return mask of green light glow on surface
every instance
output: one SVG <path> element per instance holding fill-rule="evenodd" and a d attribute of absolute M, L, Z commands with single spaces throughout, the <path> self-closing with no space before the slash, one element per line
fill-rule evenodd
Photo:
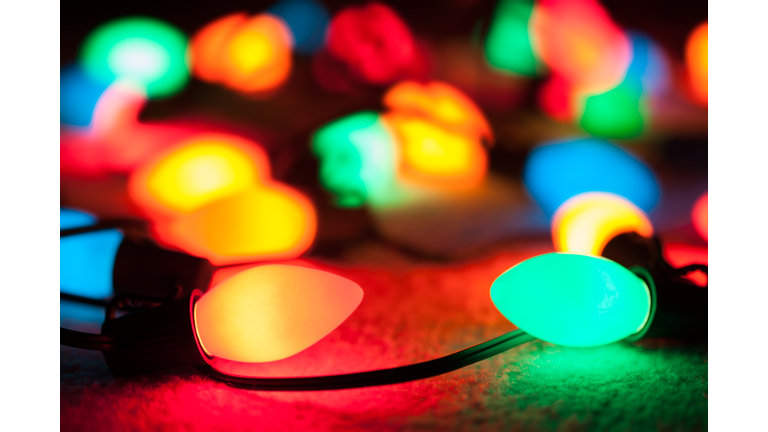
<path fill-rule="evenodd" d="M 491 299 L 504 316 L 521 329 L 538 338 L 558 345 L 578 347 L 598 346 L 619 341 L 639 331 L 648 319 L 651 302 L 649 289 L 643 281 L 621 265 L 601 257 L 562 253 L 549 253 L 526 260 L 508 270 L 496 279 L 491 287 Z"/>
<path fill-rule="evenodd" d="M 534 5 L 533 0 L 500 0 L 494 13 L 485 45 L 486 58 L 493 67 L 523 75 L 534 76 L 537 72 L 537 62 L 534 55 L 529 34 L 528 24 Z"/>
<path fill-rule="evenodd" d="M 395 170 L 395 145 L 392 136 L 375 111 L 364 111 L 347 116 L 326 125 L 319 129 L 312 138 L 312 150 L 320 160 L 320 180 L 323 186 L 337 196 L 337 205 L 344 207 L 358 207 L 370 200 L 381 200 L 393 189 Z"/>
<path fill-rule="evenodd" d="M 84 42 L 81 53 L 81 61 L 85 70 L 96 79 L 105 82 L 121 80 L 137 84 L 146 90 L 150 98 L 169 96 L 181 90 L 189 79 L 189 70 L 187 58 L 187 38 L 181 31 L 166 23 L 152 18 L 133 17 L 112 21 L 94 30 Z"/>

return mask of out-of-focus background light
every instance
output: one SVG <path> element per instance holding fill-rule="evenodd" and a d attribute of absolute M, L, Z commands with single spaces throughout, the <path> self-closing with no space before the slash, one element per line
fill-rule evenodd
<path fill-rule="evenodd" d="M 559 206 L 552 219 L 552 239 L 556 251 L 600 256 L 604 248 L 613 237 L 626 232 L 635 232 L 646 237 L 653 236 L 653 228 L 647 216 L 643 211 L 628 200 L 615 194 L 602 192 L 585 192 L 569 199 Z"/>
<path fill-rule="evenodd" d="M 708 241 L 708 193 L 704 193 L 696 202 L 692 210 L 692 214 L 691 216 L 693 224 L 698 234 L 703 238 Z"/>
<path fill-rule="evenodd" d="M 434 81 L 424 85 L 411 81 L 404 81 L 394 86 L 384 95 L 383 104 L 392 111 L 402 114 L 420 116 L 463 134 L 473 139 L 484 139 L 490 144 L 493 140 L 493 134 L 487 121 L 482 113 L 472 100 L 452 86 L 446 83 Z"/>
<path fill-rule="evenodd" d="M 95 79 L 85 72 L 79 64 L 72 64 L 61 69 L 60 74 L 60 122 L 72 126 L 80 126 L 87 127 L 91 123 L 94 109 L 101 95 L 108 87 L 107 83 Z"/>
<path fill-rule="evenodd" d="M 223 197 L 241 192 L 261 182 L 260 178 L 269 178 L 268 160 L 261 150 L 254 144 L 233 136 L 215 135 L 203 135 L 179 144 L 176 148 L 159 155 L 136 171 L 132 176 L 129 186 L 129 191 L 133 200 L 147 211 L 156 216 L 183 214 L 190 213 L 211 202 Z"/>
<path fill-rule="evenodd" d="M 370 84 L 385 85 L 408 77 L 418 61 L 418 52 L 414 38 L 408 26 L 392 8 L 382 3 L 373 2 L 363 6 L 350 6 L 343 9 L 333 16 L 330 26 L 327 43 L 328 54 L 346 66 L 353 76 Z"/>
<path fill-rule="evenodd" d="M 293 39 L 293 49 L 296 53 L 305 55 L 314 53 L 323 47 L 330 19 L 330 14 L 323 4 L 314 0 L 281 0 L 269 8 L 268 12 L 279 17 L 289 26 Z"/>
<path fill-rule="evenodd" d="M 114 229 L 99 231 L 60 238 L 60 290 L 65 293 L 94 298 L 105 298 L 113 294 L 112 272 L 116 255 L 123 236 L 120 232 Z M 60 213 L 60 229 L 67 229 L 85 227 L 95 224 L 97 218 L 87 213 L 71 209 L 61 208 Z"/>
<path fill-rule="evenodd" d="M 180 249 L 193 255 L 206 258 L 216 265 L 238 264 L 255 261 L 283 260 L 296 258 L 308 249 L 315 237 L 317 225 L 314 207 L 308 199 L 294 189 L 278 183 L 270 183 L 248 189 L 238 194 L 227 196 L 212 202 L 188 214 L 181 215 L 170 220 L 157 220 L 153 227 L 157 240 L 162 244 Z"/>
<path fill-rule="evenodd" d="M 708 22 L 704 22 L 698 26 L 691 32 L 686 45 L 685 58 L 692 92 L 695 99 L 704 105 L 708 105 Z"/>
<path fill-rule="evenodd" d="M 368 200 L 381 201 L 392 190 L 395 181 L 396 157 L 396 145 L 391 133 L 382 121 L 378 113 L 367 111 L 349 115 L 323 126 L 312 137 L 312 150 L 320 160 L 319 179 L 322 185 L 337 196 L 336 203 L 342 207 L 360 207 Z"/>
<path fill-rule="evenodd" d="M 153 18 L 143 17 L 133 17 L 120 19 L 104 24 L 92 32 L 83 44 L 80 59 L 84 68 L 93 78 L 107 84 L 116 80 L 129 82 L 144 89 L 150 98 L 170 96 L 178 92 L 186 85 L 189 75 L 189 67 L 187 61 L 187 38 L 181 31 L 169 24 Z"/>
<path fill-rule="evenodd" d="M 502 71 L 506 71 L 525 76 L 533 76 L 537 74 L 540 67 L 539 62 L 535 55 L 532 47 L 529 29 L 529 22 L 535 4 L 534 0 L 500 0 L 496 6 L 487 38 L 485 42 L 485 53 L 488 63 L 493 67 Z"/>
<path fill-rule="evenodd" d="M 627 36 L 612 20 L 608 14 L 596 0 L 541 0 L 534 7 L 530 25 L 532 30 L 534 52 L 541 57 L 553 74 L 562 76 L 576 91 L 594 94 L 604 92 L 615 87 L 622 81 L 631 60 L 631 44 Z"/>
<path fill-rule="evenodd" d="M 292 66 L 291 53 L 292 37 L 290 28 L 282 19 L 274 15 L 264 13 L 248 18 L 243 12 L 220 17 L 197 32 L 192 41 L 193 74 L 204 81 L 223 84 L 231 88 L 244 93 L 268 92 L 277 88 L 288 78 Z"/>
<path fill-rule="evenodd" d="M 619 147 L 606 141 L 595 139 L 578 139 L 546 143 L 535 148 L 529 155 L 525 163 L 523 178 L 527 189 L 548 215 L 552 215 L 561 204 L 573 196 L 585 192 L 609 192 L 623 197 L 647 212 L 653 209 L 659 199 L 660 189 L 654 174 L 645 164 Z"/>

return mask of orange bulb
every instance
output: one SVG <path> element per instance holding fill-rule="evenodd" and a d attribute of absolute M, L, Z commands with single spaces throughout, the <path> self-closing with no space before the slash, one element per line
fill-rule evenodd
<path fill-rule="evenodd" d="M 239 193 L 261 183 L 269 178 L 269 164 L 265 155 L 255 144 L 243 139 L 232 136 L 211 134 L 198 136 L 156 157 L 140 167 L 131 177 L 129 183 L 129 193 L 132 199 L 154 217 L 171 216 L 191 213 L 220 198 Z"/>
<path fill-rule="evenodd" d="M 613 237 L 626 232 L 635 232 L 646 237 L 653 236 L 653 227 L 644 212 L 627 199 L 615 194 L 603 192 L 587 192 L 575 196 L 562 203 L 553 216 L 552 227 L 552 234 L 555 250 L 559 252 L 568 252 L 600 256 L 604 248 Z"/>
<path fill-rule="evenodd" d="M 538 2 L 533 10 L 530 21 L 531 35 L 534 51 L 554 73 L 563 76 L 570 84 L 578 86 L 579 92 L 595 94 L 603 93 L 617 86 L 624 78 L 632 57 L 631 45 L 628 38 L 596 0 L 543 0 Z"/>
<path fill-rule="evenodd" d="M 222 48 L 237 30 L 248 18 L 247 14 L 243 13 L 234 13 L 218 19 L 198 31 L 196 35 L 192 38 L 190 46 L 192 58 L 192 71 L 194 76 L 204 81 L 213 82 L 218 82 L 223 73 L 221 69 L 221 63 L 219 60 Z"/>
<path fill-rule="evenodd" d="M 689 36 L 686 47 L 686 61 L 692 90 L 696 100 L 705 105 L 708 105 L 708 22 L 704 22 L 695 28 Z"/>
<path fill-rule="evenodd" d="M 298 266 L 272 264 L 247 269 L 224 280 L 201 297 L 194 306 L 194 321 L 200 345 L 208 355 L 233 361 L 254 363 L 275 361 L 297 354 L 322 339 L 347 319 L 362 301 L 363 291 L 357 284 L 347 279 L 324 271 Z"/>
<path fill-rule="evenodd" d="M 434 186 L 443 186 L 467 188 L 477 185 L 484 177 L 487 167 L 487 157 L 483 148 L 478 141 L 460 133 L 454 132 L 426 119 L 414 116 L 394 114 L 387 114 L 384 119 L 394 132 L 400 145 L 402 156 L 400 171 L 404 179 Z"/>
<path fill-rule="evenodd" d="M 181 249 L 193 255 L 206 257 L 215 265 L 241 264 L 245 262 L 295 258 L 307 250 L 314 238 L 316 231 L 316 214 L 311 202 L 295 190 L 276 182 L 254 186 L 238 194 L 225 197 L 210 203 L 191 213 L 168 220 L 158 220 L 154 227 L 155 236 L 161 243 Z"/>
<path fill-rule="evenodd" d="M 482 113 L 470 99 L 451 86 L 440 82 L 434 82 L 424 85 L 410 81 L 404 81 L 392 87 L 384 96 L 383 103 L 391 110 L 400 114 L 408 114 L 424 117 L 446 127 L 474 138 L 486 138 L 490 143 L 494 139 L 489 125 Z"/>
<path fill-rule="evenodd" d="M 269 14 L 260 14 L 250 18 L 241 13 L 226 16 L 217 20 L 205 27 L 196 34 L 192 41 L 193 71 L 195 76 L 205 81 L 222 83 L 227 86 L 245 93 L 263 92 L 275 89 L 286 80 L 291 68 L 291 52 L 292 38 L 290 30 L 284 20 Z"/>
<path fill-rule="evenodd" d="M 697 200 L 692 210 L 692 219 L 694 227 L 698 233 L 700 235 L 706 240 L 708 241 L 708 193 L 706 193 Z"/>

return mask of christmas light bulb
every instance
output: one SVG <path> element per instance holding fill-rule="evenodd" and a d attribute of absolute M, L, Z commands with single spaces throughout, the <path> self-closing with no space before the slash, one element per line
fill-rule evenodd
<path fill-rule="evenodd" d="M 651 210 L 659 200 L 660 189 L 653 172 L 643 162 L 621 148 L 607 141 L 596 139 L 572 139 L 546 143 L 533 149 L 526 160 L 523 175 L 526 188 L 548 215 L 552 215 L 561 204 L 573 196 L 585 192 L 598 191 L 614 193 L 627 199 L 645 211 Z"/>
<path fill-rule="evenodd" d="M 691 33 L 686 43 L 686 64 L 688 71 L 691 89 L 696 100 L 703 105 L 708 105 L 708 22 L 704 22 L 695 28 Z"/>
<path fill-rule="evenodd" d="M 636 232 L 645 237 L 653 236 L 653 228 L 648 218 L 643 211 L 628 200 L 620 196 L 605 192 L 587 192 L 575 196 L 564 202 L 554 214 L 552 222 L 552 237 L 556 251 L 584 254 L 599 256 L 608 242 L 616 235 L 627 232 Z"/>
<path fill-rule="evenodd" d="M 93 298 L 104 298 L 110 296 L 113 292 L 112 273 L 118 249 L 123 239 L 123 235 L 115 229 L 81 234 L 60 239 L 60 290 L 65 293 Z M 84 227 L 96 224 L 96 217 L 83 212 L 61 208 L 60 213 L 60 229 L 67 229 Z"/>
<path fill-rule="evenodd" d="M 216 265 L 240 264 L 245 262 L 296 258 L 308 249 L 315 237 L 317 221 L 315 211 L 311 201 L 293 189 L 275 182 L 264 185 L 255 186 L 241 193 L 225 197 L 206 205 L 191 213 L 168 220 L 157 220 L 153 228 L 156 239 L 162 244 L 175 247 L 193 255 L 206 258 Z"/>
<path fill-rule="evenodd" d="M 209 82 L 221 83 L 233 89 L 247 93 L 271 91 L 281 85 L 288 77 L 291 67 L 291 48 L 292 40 L 291 31 L 287 24 L 279 17 L 265 13 L 250 17 L 242 13 L 235 13 L 220 18 L 203 27 L 193 38 L 191 45 L 193 64 L 193 71 L 196 77 Z"/>
<path fill-rule="evenodd" d="M 522 330 L 545 341 L 564 346 L 583 347 L 597 346 L 616 342 L 641 331 L 648 321 L 651 309 L 651 293 L 645 282 L 626 268 L 606 258 L 566 253 L 550 253 L 531 258 L 509 269 L 493 282 L 490 293 L 493 302 L 503 315 Z"/>
<path fill-rule="evenodd" d="M 315 0 L 281 0 L 269 8 L 268 12 L 281 18 L 290 28 L 293 38 L 293 50 L 300 54 L 308 55 L 320 50 L 323 46 L 330 19 L 330 14 L 323 4 Z"/>
<path fill-rule="evenodd" d="M 411 117 L 416 116 L 437 124 L 453 132 L 460 133 L 473 140 L 485 139 L 489 142 L 493 142 L 493 135 L 490 127 L 483 114 L 473 101 L 451 85 L 436 81 L 423 85 L 413 81 L 403 81 L 394 86 L 384 95 L 383 102 L 385 106 L 395 113 Z"/>
<path fill-rule="evenodd" d="M 538 61 L 532 47 L 529 27 L 529 23 L 534 7 L 534 0 L 502 0 L 497 3 L 485 44 L 485 55 L 489 64 L 498 70 L 509 71 L 515 74 L 534 76 L 539 68 Z"/>
<path fill-rule="evenodd" d="M 239 362 L 267 362 L 283 359 L 302 351 L 320 340 L 346 320 L 362 301 L 364 291 L 355 283 L 342 277 L 323 271 L 303 267 L 273 264 L 248 269 L 226 279 L 204 294 L 195 304 L 193 315 L 199 343 L 204 351 L 211 356 Z"/>
<path fill-rule="evenodd" d="M 81 50 L 81 61 L 85 70 L 95 78 L 107 83 L 115 80 L 127 81 L 144 89 L 150 98 L 169 96 L 179 91 L 185 86 L 189 76 L 187 61 L 187 38 L 181 31 L 167 23 L 151 18 L 133 17 L 112 21 L 98 28 L 88 36 Z"/>
<path fill-rule="evenodd" d="M 386 122 L 391 127 L 398 139 L 402 156 L 399 172 L 403 180 L 425 185 L 464 188 L 474 187 L 482 181 L 487 171 L 487 157 L 484 149 L 478 140 L 450 130 L 438 124 L 416 116 L 396 114 L 390 114 L 384 117 Z"/>
<path fill-rule="evenodd" d="M 269 164 L 265 154 L 255 144 L 243 139 L 227 135 L 201 135 L 180 144 L 172 149 L 161 154 L 144 164 L 131 176 L 129 184 L 129 193 L 132 199 L 153 216 L 174 216 L 192 213 L 207 204 L 221 198 L 242 192 L 261 182 L 269 177 Z"/>

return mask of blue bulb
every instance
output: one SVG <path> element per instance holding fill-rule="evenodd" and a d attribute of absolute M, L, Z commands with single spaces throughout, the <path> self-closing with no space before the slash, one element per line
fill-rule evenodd
<path fill-rule="evenodd" d="M 66 293 L 93 298 L 104 298 L 110 296 L 113 292 L 112 279 L 112 272 L 117 251 L 123 239 L 123 235 L 114 229 L 76 235 L 60 238 L 60 291 Z M 60 209 L 60 229 L 76 228 L 95 224 L 95 218 L 89 214 L 67 209 Z"/>
<path fill-rule="evenodd" d="M 330 15 L 323 5 L 313 0 L 282 0 L 270 8 L 268 12 L 282 18 L 288 25 L 293 33 L 294 41 L 294 51 L 301 54 L 311 54 L 323 47 L 325 39 L 325 35 L 330 19 Z"/>
<path fill-rule="evenodd" d="M 93 79 L 82 70 L 78 65 L 74 64 L 66 67 L 60 70 L 60 121 L 66 124 L 78 126 L 89 126 L 95 106 L 100 96 L 108 86 L 109 83 L 103 83 Z"/>
<path fill-rule="evenodd" d="M 528 191 L 550 217 L 563 202 L 580 193 L 594 191 L 610 192 L 625 197 L 646 212 L 650 211 L 658 201 L 660 192 L 656 178 L 648 167 L 622 149 L 606 141 L 590 138 L 546 143 L 536 148 L 530 153 L 524 167 L 523 178 Z"/>
<path fill-rule="evenodd" d="M 636 32 L 628 32 L 633 46 L 633 59 L 627 71 L 626 80 L 641 86 L 644 93 L 654 95 L 658 94 L 666 90 L 669 85 L 670 76 L 669 66 L 663 53 L 659 47 L 649 36 Z"/>

